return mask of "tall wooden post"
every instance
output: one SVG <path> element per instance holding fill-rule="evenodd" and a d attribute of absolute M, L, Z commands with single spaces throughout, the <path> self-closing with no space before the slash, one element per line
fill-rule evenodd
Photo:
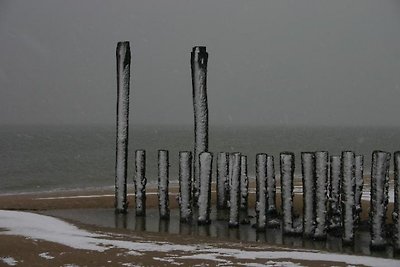
<path fill-rule="evenodd" d="M 126 42 L 118 42 L 116 50 L 117 70 L 117 120 L 116 129 L 117 133 L 116 136 L 116 155 L 115 178 L 115 209 L 116 213 L 126 213 L 127 209 L 127 166 L 128 148 L 129 104 L 130 76 L 130 72 L 131 56 L 129 42 L 125 41 Z"/>
<path fill-rule="evenodd" d="M 193 168 L 194 176 L 194 184 L 193 191 L 195 204 L 197 203 L 199 192 L 200 183 L 199 166 L 199 155 L 203 152 L 208 152 L 208 114 L 207 91 L 207 70 L 208 54 L 206 51 L 206 47 L 201 46 L 197 46 L 193 48 L 191 55 L 192 86 L 193 99 L 194 121 L 194 133 L 195 137 L 194 144 L 194 156 L 193 154 L 194 162 Z"/>

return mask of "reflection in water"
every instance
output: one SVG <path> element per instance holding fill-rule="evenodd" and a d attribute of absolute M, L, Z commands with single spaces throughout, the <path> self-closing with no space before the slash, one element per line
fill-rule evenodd
<path fill-rule="evenodd" d="M 239 228 L 235 227 L 233 228 L 228 228 L 228 235 L 230 240 L 240 240 L 240 232 Z"/>
<path fill-rule="evenodd" d="M 296 247 L 302 247 L 303 242 L 302 241 L 302 237 L 298 235 L 282 235 L 283 244 L 287 246 Z"/>
<path fill-rule="evenodd" d="M 107 227 L 124 228 L 139 231 L 157 232 L 217 238 L 219 240 L 246 241 L 256 241 L 261 243 L 292 246 L 298 248 L 302 247 L 308 249 L 327 250 L 333 252 L 340 252 L 352 254 L 371 255 L 381 257 L 393 257 L 394 252 L 391 246 L 387 246 L 386 250 L 375 252 L 371 252 L 369 247 L 370 239 L 370 235 L 367 229 L 361 227 L 355 232 L 355 246 L 342 246 L 341 237 L 329 234 L 326 241 L 321 241 L 317 242 L 311 239 L 307 239 L 300 236 L 286 236 L 282 235 L 281 227 L 273 228 L 267 228 L 265 232 L 256 232 L 252 226 L 255 222 L 254 213 L 253 209 L 249 211 L 250 224 L 242 224 L 237 228 L 229 228 L 227 212 L 222 211 L 217 214 L 215 208 L 211 209 L 211 225 L 198 225 L 195 215 L 192 222 L 186 223 L 180 223 L 179 210 L 175 209 L 170 210 L 170 220 L 160 220 L 158 208 L 146 210 L 146 216 L 136 216 L 133 211 L 126 214 L 114 214 L 114 209 L 56 210 L 51 210 L 44 212 L 47 214 L 82 222 L 83 223 Z M 85 216 L 81 216 L 84 211 Z M 217 216 L 221 220 L 216 220 Z M 395 255 L 396 257 L 400 257 L 400 255 Z"/>
<path fill-rule="evenodd" d="M 168 233 L 169 231 L 169 225 L 170 221 L 165 219 L 159 219 L 159 227 L 158 232 L 163 233 Z"/>
<path fill-rule="evenodd" d="M 192 233 L 192 226 L 190 224 L 186 223 L 184 223 L 180 222 L 179 227 L 179 234 L 184 235 L 191 235 Z"/>
<path fill-rule="evenodd" d="M 135 231 L 146 231 L 147 227 L 146 229 L 146 216 L 135 216 Z"/>
<path fill-rule="evenodd" d="M 210 231 L 210 225 L 198 225 L 197 229 L 197 233 L 199 236 L 203 236 L 206 237 L 211 236 Z"/>
<path fill-rule="evenodd" d="M 121 229 L 126 229 L 127 227 L 127 214 L 115 213 L 115 228 L 119 229 L 123 228 Z"/>

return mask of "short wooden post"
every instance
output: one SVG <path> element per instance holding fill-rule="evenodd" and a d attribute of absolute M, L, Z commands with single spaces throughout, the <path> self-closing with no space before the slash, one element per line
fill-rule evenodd
<path fill-rule="evenodd" d="M 180 217 L 180 222 L 190 222 L 192 219 L 192 153 L 189 151 L 180 151 L 179 154 L 179 195 Z"/>
<path fill-rule="evenodd" d="M 342 236 L 342 242 L 346 245 L 350 245 L 354 243 L 355 210 L 354 206 L 355 204 L 355 156 L 354 152 L 350 151 L 343 151 L 342 154 L 342 170 L 341 193 L 341 197 L 342 225 L 343 229 Z"/>
<path fill-rule="evenodd" d="M 170 211 L 169 210 L 169 154 L 167 150 L 159 150 L 158 153 L 158 191 L 159 205 L 160 219 L 168 219 Z"/>
<path fill-rule="evenodd" d="M 256 221 L 255 225 L 256 231 L 261 232 L 266 230 L 266 226 L 267 220 L 266 221 L 267 189 L 267 154 L 261 153 L 256 155 L 256 202 L 255 206 L 256 216 Z"/>
<path fill-rule="evenodd" d="M 385 237 L 386 231 L 386 217 L 388 201 L 389 178 L 390 154 L 386 152 L 380 151 L 374 151 L 372 155 L 371 185 L 371 191 L 370 214 L 369 213 L 371 240 L 370 247 L 373 249 L 381 249 L 385 248 L 387 242 Z"/>
<path fill-rule="evenodd" d="M 228 153 L 224 152 L 220 152 L 217 156 L 217 208 L 220 209 L 226 209 L 227 207 L 228 196 L 229 192 L 228 188 L 227 183 L 229 183 L 228 176 L 228 161 L 229 163 Z"/>
<path fill-rule="evenodd" d="M 135 177 L 134 181 L 135 187 L 135 192 L 136 212 L 136 216 L 144 216 L 146 212 L 146 187 L 147 181 L 145 173 L 146 157 L 145 150 L 136 150 L 135 155 Z"/>
<path fill-rule="evenodd" d="M 303 234 L 307 237 L 312 237 L 314 233 L 315 226 L 314 222 L 315 218 L 315 212 L 314 214 L 315 206 L 315 156 L 313 152 L 301 152 L 302 171 L 303 181 L 302 180 L 303 188 Z"/>
<path fill-rule="evenodd" d="M 200 184 L 200 188 L 198 202 L 198 224 L 211 224 L 210 218 L 211 204 L 211 190 L 212 168 L 212 154 L 208 152 L 204 152 L 199 155 L 200 179 L 201 183 Z"/>
<path fill-rule="evenodd" d="M 239 225 L 239 218 L 240 212 L 239 214 L 240 204 L 240 197 L 241 189 L 240 191 L 241 185 L 240 187 L 241 177 L 241 154 L 239 153 L 235 153 L 233 154 L 232 167 L 232 176 L 230 182 L 230 191 L 229 208 L 230 212 L 229 217 L 229 227 L 238 227 Z"/>

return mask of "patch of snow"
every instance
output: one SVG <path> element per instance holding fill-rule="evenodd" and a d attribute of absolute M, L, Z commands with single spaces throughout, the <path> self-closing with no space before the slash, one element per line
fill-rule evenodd
<path fill-rule="evenodd" d="M 242 264 L 242 265 L 250 267 L 261 267 L 265 266 L 278 267 L 299 267 L 303 266 L 297 263 L 289 262 L 285 261 L 281 261 L 277 262 L 269 260 L 265 264 L 255 263 L 246 263 Z"/>
<path fill-rule="evenodd" d="M 162 261 L 163 262 L 167 262 L 172 265 L 182 265 L 182 263 L 177 262 L 173 259 L 175 258 L 169 257 L 162 257 L 164 258 L 158 257 L 153 257 L 154 260 Z"/>
<path fill-rule="evenodd" d="M 10 266 L 16 266 L 18 262 L 18 260 L 17 262 L 14 258 L 10 257 L 0 257 L 0 260 L 4 262 L 6 264 Z"/>
<path fill-rule="evenodd" d="M 54 259 L 54 257 L 49 255 L 49 252 L 43 252 L 45 253 L 40 253 L 39 256 L 48 260 Z"/>

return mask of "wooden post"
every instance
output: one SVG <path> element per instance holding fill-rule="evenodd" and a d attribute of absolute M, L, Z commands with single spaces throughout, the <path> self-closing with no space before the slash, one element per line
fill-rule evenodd
<path fill-rule="evenodd" d="M 350 245 L 354 243 L 355 210 L 354 206 L 355 204 L 355 156 L 354 152 L 350 151 L 343 151 L 342 154 L 342 170 L 341 193 L 341 200 L 342 222 L 343 231 L 342 234 L 342 242 L 346 245 Z"/>
<path fill-rule="evenodd" d="M 282 228 L 284 234 L 294 234 L 293 209 L 293 199 L 294 195 L 293 191 L 294 187 L 294 181 L 295 157 L 292 152 L 283 152 L 280 154 L 281 186 L 281 190 L 282 216 Z"/>
<path fill-rule="evenodd" d="M 168 219 L 169 217 L 169 154 L 167 150 L 159 150 L 158 153 L 158 189 L 159 205 L 160 219 Z"/>
<path fill-rule="evenodd" d="M 185 151 L 183 152 L 179 152 L 179 195 L 180 217 L 180 222 L 190 222 L 192 219 L 192 153 L 189 151 Z"/>
<path fill-rule="evenodd" d="M 211 224 L 210 218 L 211 202 L 211 190 L 212 168 L 212 154 L 208 152 L 204 152 L 199 155 L 200 179 L 201 183 L 200 184 L 200 188 L 198 202 L 198 224 Z"/>
<path fill-rule="evenodd" d="M 129 103 L 130 77 L 130 72 L 131 56 L 129 42 L 118 42 L 116 50 L 117 70 L 117 103 L 116 148 L 115 185 L 115 213 L 127 213 L 127 165 L 128 149 Z"/>
<path fill-rule="evenodd" d="M 303 182 L 303 232 L 304 236 L 308 237 L 312 237 L 314 233 L 315 226 L 314 222 L 315 218 L 315 162 L 315 156 L 313 152 L 301 152 L 301 157 Z"/>
<path fill-rule="evenodd" d="M 392 215 L 394 232 L 393 239 L 393 243 L 394 249 L 397 253 L 398 252 L 400 251 L 400 151 L 396 151 L 394 154 L 394 209 Z"/>
<path fill-rule="evenodd" d="M 256 218 L 256 222 L 255 227 L 257 232 L 262 232 L 266 230 L 266 225 L 267 221 L 266 218 L 267 184 L 267 171 L 266 167 L 267 159 L 267 154 L 261 153 L 256 155 L 256 202 L 255 206 Z"/>
<path fill-rule="evenodd" d="M 386 240 L 385 236 L 386 232 L 386 217 L 388 201 L 389 178 L 390 154 L 386 152 L 380 151 L 374 151 L 372 155 L 371 186 L 370 218 L 370 226 L 371 240 L 370 247 L 373 249 L 384 249 L 386 245 Z"/>
<path fill-rule="evenodd" d="M 193 167 L 194 175 L 194 183 L 193 192 L 195 205 L 197 202 L 200 184 L 199 175 L 199 155 L 203 152 L 208 151 L 208 114 L 207 91 L 207 70 L 208 54 L 206 51 L 206 47 L 201 46 L 193 47 L 191 54 L 192 91 L 193 95 L 194 123 L 194 133 L 195 137 L 194 144 L 194 163 Z"/>
<path fill-rule="evenodd" d="M 240 187 L 241 177 L 241 154 L 239 153 L 234 153 L 232 163 L 233 161 L 232 170 L 232 176 L 230 180 L 230 197 L 229 201 L 230 205 L 229 210 L 230 210 L 229 221 L 229 227 L 238 227 L 239 225 L 239 221 L 240 197 L 241 189 L 240 191 L 241 185 Z"/>
<path fill-rule="evenodd" d="M 329 197 L 329 224 L 328 226 L 330 230 L 336 230 L 341 227 L 341 199 L 340 195 L 341 173 L 341 156 L 330 156 L 330 174 Z"/>
<path fill-rule="evenodd" d="M 267 199 L 266 203 L 267 207 L 267 216 L 272 217 L 276 217 L 277 213 L 276 202 L 276 181 L 275 174 L 274 161 L 274 157 L 271 155 L 267 155 L 266 161 L 266 165 L 267 191 L 267 196 L 266 194 Z"/>
<path fill-rule="evenodd" d="M 136 216 L 144 216 L 146 212 L 146 187 L 147 181 L 145 173 L 146 161 L 146 157 L 145 150 L 136 150 L 135 155 L 135 177 L 134 181 L 135 187 L 135 192 L 136 212 Z"/>
<path fill-rule="evenodd" d="M 362 211 L 361 200 L 363 191 L 364 179 L 363 174 L 364 160 L 364 156 L 362 155 L 357 155 L 355 158 L 355 180 L 356 186 L 355 197 L 355 201 L 356 213 L 355 211 L 356 219 L 356 224 L 357 226 L 360 222 L 360 216 Z"/>
<path fill-rule="evenodd" d="M 316 179 L 315 190 L 316 193 L 315 197 L 316 201 L 315 218 L 315 224 L 314 239 L 326 239 L 327 235 L 327 208 L 328 200 L 327 196 L 328 184 L 328 163 L 329 157 L 328 152 L 324 151 L 315 152 L 315 173 Z"/>
<path fill-rule="evenodd" d="M 227 190 L 230 186 L 227 186 L 228 180 L 228 161 L 229 163 L 228 153 L 224 152 L 220 152 L 217 156 L 217 208 L 220 209 L 225 209 L 227 208 L 227 204 L 229 191 Z"/>
<path fill-rule="evenodd" d="M 243 155 L 241 155 L 241 166 L 240 185 L 240 208 L 241 210 L 246 212 L 248 209 L 248 195 L 249 181 L 247 169 L 247 156 Z"/>

